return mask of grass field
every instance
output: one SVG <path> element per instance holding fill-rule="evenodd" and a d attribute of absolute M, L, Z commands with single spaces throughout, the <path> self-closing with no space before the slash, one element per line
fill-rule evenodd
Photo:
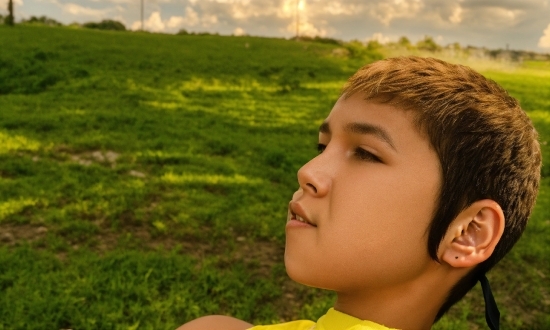
<path fill-rule="evenodd" d="M 208 314 L 228 314 L 257 324 L 302 318 L 316 319 L 333 303 L 333 294 L 297 285 L 287 278 L 282 261 L 287 203 L 296 187 L 296 170 L 316 154 L 318 125 L 329 112 L 345 79 L 363 64 L 381 57 L 377 52 L 365 52 L 353 57 L 339 55 L 335 45 L 249 37 L 182 36 L 26 26 L 0 27 L 0 329 L 172 329 L 193 318 Z M 519 99 L 539 130 L 544 154 L 543 180 L 536 210 L 523 238 L 509 255 L 489 274 L 502 315 L 502 329 L 550 329 L 550 173 L 548 169 L 550 130 L 550 66 L 535 62 L 504 70 L 483 71 Z M 475 289 L 433 328 L 438 329 L 485 329 L 481 289 Z"/>

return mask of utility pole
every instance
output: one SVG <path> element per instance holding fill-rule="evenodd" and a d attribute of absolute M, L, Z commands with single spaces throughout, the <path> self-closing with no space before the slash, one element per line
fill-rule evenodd
<path fill-rule="evenodd" d="M 9 0 L 8 5 L 8 16 L 5 21 L 7 25 L 13 26 L 14 25 L 14 21 L 13 4 L 13 0 Z"/>
<path fill-rule="evenodd" d="M 141 29 L 143 32 L 144 28 L 144 0 L 141 0 Z"/>
<path fill-rule="evenodd" d="M 299 38 L 299 34 L 300 16 L 299 17 L 300 4 L 301 0 L 296 0 L 296 12 L 295 10 L 296 18 L 296 39 L 298 42 Z"/>

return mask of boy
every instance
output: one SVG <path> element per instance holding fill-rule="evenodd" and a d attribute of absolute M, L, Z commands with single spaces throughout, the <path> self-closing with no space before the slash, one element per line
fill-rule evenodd
<path fill-rule="evenodd" d="M 290 201 L 286 229 L 285 266 L 290 277 L 299 283 L 335 291 L 337 295 L 335 306 L 316 323 L 312 321 L 297 321 L 271 326 L 256 326 L 224 316 L 204 317 L 183 325 L 180 329 L 264 329 L 268 330 L 299 329 L 427 329 L 480 280 L 484 292 L 487 322 L 491 329 L 497 329 L 499 316 L 485 275 L 511 248 L 523 232 L 536 198 L 540 177 L 541 155 L 536 133 L 531 122 L 515 100 L 495 83 L 466 67 L 430 58 L 407 57 L 387 59 L 365 66 L 350 78 L 339 99 L 319 130 L 319 155 L 298 170 L 299 188 Z"/>

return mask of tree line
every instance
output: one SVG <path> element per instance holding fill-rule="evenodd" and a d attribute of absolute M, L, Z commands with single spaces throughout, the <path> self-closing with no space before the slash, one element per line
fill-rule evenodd
<path fill-rule="evenodd" d="M 75 23 L 71 24 L 68 26 L 89 28 L 94 29 L 107 30 L 126 31 L 125 25 L 118 21 L 114 20 L 107 19 L 99 22 L 88 22 L 83 24 Z M 27 19 L 22 19 L 19 24 L 30 25 L 57 26 L 63 26 L 63 24 L 55 19 L 44 16 L 32 16 Z M 13 26 L 15 22 L 13 11 L 13 0 L 9 0 L 8 5 L 8 15 L 6 16 L 0 15 L 0 24 L 4 23 L 2 24 Z"/>

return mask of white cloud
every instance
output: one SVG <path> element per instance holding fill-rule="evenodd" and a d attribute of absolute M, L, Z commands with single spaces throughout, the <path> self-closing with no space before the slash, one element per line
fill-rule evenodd
<path fill-rule="evenodd" d="M 164 31 L 166 26 L 164 22 L 162 20 L 160 14 L 161 13 L 157 11 L 152 13 L 148 20 L 145 21 L 145 28 L 150 31 L 156 32 L 160 32 Z"/>
<path fill-rule="evenodd" d="M 104 3 L 106 2 L 116 4 L 130 4 L 135 3 L 136 0 L 90 0 L 90 1 L 98 3 Z"/>
<path fill-rule="evenodd" d="M 325 11 L 331 15 L 336 15 L 334 16 L 343 15 L 351 15 L 355 14 L 359 11 L 356 5 L 354 4 L 349 4 L 347 5 L 343 3 L 335 1 L 333 3 L 332 1 L 325 5 L 324 10 Z"/>
<path fill-rule="evenodd" d="M 507 6 L 495 4 L 482 5 L 481 3 L 477 3 L 474 5 L 471 3 L 466 3 L 462 5 L 461 20 L 461 24 L 481 28 L 488 28 L 494 30 L 501 30 L 506 27 L 510 28 L 515 27 L 529 19 L 529 17 L 535 15 L 536 11 L 532 11 L 530 12 L 522 8 L 516 8 L 513 6 Z"/>
<path fill-rule="evenodd" d="M 550 25 L 549 23 L 547 27 L 543 32 L 543 36 L 541 36 L 538 43 L 538 47 L 543 48 L 550 48 Z"/>
<path fill-rule="evenodd" d="M 166 25 L 162 20 L 160 14 L 160 12 L 156 11 L 152 13 L 148 19 L 144 21 L 144 29 L 149 31 L 156 32 L 162 32 L 166 29 Z M 133 30 L 137 30 L 141 28 L 141 23 L 140 21 L 136 21 L 132 24 L 131 29 Z"/>
<path fill-rule="evenodd" d="M 449 21 L 455 24 L 459 24 L 462 20 L 462 16 L 463 10 L 461 6 L 459 5 L 457 5 L 453 10 L 452 14 L 449 18 Z"/>
<path fill-rule="evenodd" d="M 237 36 L 241 36 L 246 34 L 245 30 L 239 27 L 238 27 L 233 31 L 233 35 Z"/>
<path fill-rule="evenodd" d="M 234 4 L 249 5 L 251 1 L 249 0 L 213 0 L 214 2 L 221 3 Z M 303 1 L 305 0 L 300 0 Z"/>
<path fill-rule="evenodd" d="M 191 7 L 186 7 L 185 17 L 184 19 L 186 23 L 187 26 L 194 26 L 198 24 L 199 22 L 199 17 L 196 11 Z"/>
<path fill-rule="evenodd" d="M 390 22 L 396 18 L 400 18 L 415 17 L 421 10 L 424 6 L 424 3 L 420 0 L 395 0 L 391 1 L 381 1 L 374 6 L 369 9 L 370 14 L 377 19 L 386 26 L 389 26 Z"/>
<path fill-rule="evenodd" d="M 376 41 L 382 44 L 385 44 L 392 41 L 393 38 L 387 37 L 389 36 L 385 36 L 381 33 L 377 32 L 376 33 L 372 33 L 374 34 L 369 38 L 367 38 L 367 41 Z"/>
<path fill-rule="evenodd" d="M 287 25 L 286 32 L 290 32 L 291 35 L 295 35 L 297 30 L 296 28 L 298 24 L 298 31 L 300 36 L 319 36 L 323 37 L 327 35 L 327 30 L 321 27 L 314 25 L 311 21 L 311 17 L 315 16 L 315 12 L 309 10 L 309 7 L 305 0 L 300 0 L 298 11 L 296 11 L 296 4 L 295 0 L 287 0 L 283 5 L 281 14 L 286 15 L 282 17 L 290 18 L 292 21 Z M 298 13 L 298 22 L 296 19 L 296 13 Z"/>
<path fill-rule="evenodd" d="M 74 3 L 67 3 L 61 5 L 63 11 L 70 14 L 77 16 L 83 16 L 88 18 L 101 19 L 105 17 L 110 11 L 109 9 L 95 9 L 87 7 L 82 6 Z"/>
<path fill-rule="evenodd" d="M 282 5 L 277 7 L 277 17 L 282 18 L 291 18 L 295 16 L 296 10 L 296 0 L 283 0 L 283 1 Z"/>
<path fill-rule="evenodd" d="M 141 28 L 141 21 L 134 21 L 130 27 L 131 30 L 140 30 Z"/>
<path fill-rule="evenodd" d="M 117 21 L 123 23 L 121 24 L 127 25 L 127 22 L 124 16 L 120 15 L 118 15 L 112 18 Z"/>
<path fill-rule="evenodd" d="M 183 25 L 185 21 L 185 18 L 180 16 L 173 16 L 171 17 L 170 17 L 166 24 L 166 26 L 170 29 L 174 29 L 181 28 Z"/>
<path fill-rule="evenodd" d="M 192 7 L 186 7 L 185 16 L 172 16 L 168 19 L 162 19 L 160 11 L 154 11 L 144 22 L 144 29 L 148 31 L 157 32 L 177 32 L 179 29 L 199 26 L 204 27 L 209 27 L 218 23 L 218 19 L 217 15 L 205 14 L 201 17 L 199 15 Z M 134 21 L 131 26 L 132 31 L 141 29 L 141 21 Z"/>
<path fill-rule="evenodd" d="M 309 37 L 319 36 L 323 37 L 327 35 L 327 31 L 325 29 L 317 27 L 305 19 L 306 20 L 301 20 L 299 24 L 299 35 L 302 36 L 311 36 Z M 287 31 L 292 33 L 292 35 L 295 35 L 296 29 L 296 22 L 291 22 L 287 27 Z"/>
<path fill-rule="evenodd" d="M 240 28 L 248 34 L 282 37 L 293 37 L 296 31 L 295 18 L 297 1 L 301 1 L 300 20 L 300 34 L 305 35 L 319 35 L 345 39 L 363 39 L 368 35 L 385 43 L 389 36 L 406 36 L 411 40 L 427 35 L 443 35 L 445 41 L 479 46 L 498 47 L 510 43 L 513 47 L 534 50 L 547 44 L 547 28 L 550 11 L 550 0 L 333 0 L 144 0 L 147 23 L 151 31 L 176 32 L 180 29 L 215 32 L 230 34 Z M 140 0 L 14 0 L 18 7 L 17 13 L 23 17 L 46 15 L 66 24 L 75 21 L 83 23 L 90 20 L 113 19 L 127 23 L 132 28 L 140 28 Z M 5 6 L 0 4 L 0 12 L 5 12 Z M 373 36 L 373 32 L 383 32 L 383 35 Z"/>
<path fill-rule="evenodd" d="M 201 19 L 202 26 L 205 27 L 210 27 L 218 23 L 218 19 L 217 15 L 213 15 L 205 14 Z"/>

